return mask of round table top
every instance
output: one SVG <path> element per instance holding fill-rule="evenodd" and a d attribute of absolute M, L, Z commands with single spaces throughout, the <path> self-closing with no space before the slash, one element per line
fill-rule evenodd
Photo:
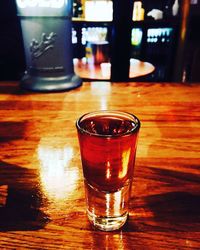
<path fill-rule="evenodd" d="M 82 78 L 88 79 L 103 80 L 110 80 L 111 72 L 111 65 L 109 62 L 98 65 L 87 63 L 86 58 L 78 59 L 76 58 L 72 61 L 74 61 L 74 69 L 76 74 Z M 147 75 L 151 73 L 155 70 L 155 68 L 151 63 L 138 60 L 138 59 L 131 58 L 130 61 L 130 65 L 129 78 L 134 78 L 143 76 Z"/>

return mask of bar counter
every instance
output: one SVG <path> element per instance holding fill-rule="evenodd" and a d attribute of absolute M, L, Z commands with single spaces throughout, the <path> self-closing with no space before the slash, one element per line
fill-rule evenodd
<path fill-rule="evenodd" d="M 130 249 L 174 249 L 200 249 L 200 84 L 164 83 L 136 83 L 84 82 L 81 87 L 68 92 L 56 93 L 34 93 L 23 91 L 19 88 L 18 82 L 0 82 L 0 89 L 0 219 L 0 249 L 117 249 L 121 250 Z M 130 213 L 128 221 L 122 229 L 111 232 L 98 231 L 89 224 L 85 211 L 83 179 L 79 149 L 75 125 L 76 119 L 84 113 L 102 109 L 110 109 L 126 111 L 133 113 L 141 120 L 141 124 L 130 206 Z"/>

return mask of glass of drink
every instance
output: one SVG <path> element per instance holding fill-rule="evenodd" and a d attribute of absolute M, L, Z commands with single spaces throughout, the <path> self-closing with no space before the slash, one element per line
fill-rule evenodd
<path fill-rule="evenodd" d="M 140 126 L 140 122 L 138 118 L 132 114 L 126 112 L 105 110 L 103 111 L 98 111 L 85 114 L 77 120 L 76 125 L 78 133 L 84 179 L 87 210 L 87 214 L 90 222 L 98 229 L 106 231 L 110 231 L 118 229 L 124 225 L 128 217 L 128 210 L 133 178 L 133 173 L 135 160 L 137 140 Z"/>

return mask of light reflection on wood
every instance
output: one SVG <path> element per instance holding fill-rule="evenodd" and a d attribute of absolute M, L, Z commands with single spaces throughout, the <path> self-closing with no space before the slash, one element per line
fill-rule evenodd
<path fill-rule="evenodd" d="M 18 88 L 18 83 L 2 82 L 0 86 L 0 139 L 1 143 L 0 168 L 0 249 L 21 249 L 25 248 L 40 249 L 100 249 L 156 249 L 200 249 L 200 243 L 200 191 L 199 187 L 200 173 L 200 165 L 199 161 L 200 151 L 200 84 L 160 83 L 108 83 L 101 87 L 101 82 L 95 83 L 84 83 L 81 87 L 68 92 L 44 94 L 23 92 Z M 109 233 L 98 231 L 91 227 L 86 217 L 82 170 L 75 124 L 76 119 L 84 113 L 103 108 L 101 102 L 103 97 L 105 108 L 121 110 L 133 113 L 140 118 L 142 124 L 138 142 L 138 147 L 130 207 L 130 214 L 128 222 L 121 230 Z"/>

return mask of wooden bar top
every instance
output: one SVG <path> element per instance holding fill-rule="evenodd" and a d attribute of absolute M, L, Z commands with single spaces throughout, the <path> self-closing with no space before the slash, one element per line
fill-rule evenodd
<path fill-rule="evenodd" d="M 121 250 L 132 249 L 153 249 L 200 249 L 200 84 L 162 83 L 136 83 L 84 82 L 81 87 L 67 92 L 57 93 L 34 93 L 22 91 L 19 87 L 17 82 L 0 82 L 0 231 L 0 249 L 117 249 Z M 134 181 L 131 196 L 129 220 L 122 229 L 111 232 L 104 232 L 96 230 L 89 224 L 85 211 L 84 188 L 80 156 L 75 124 L 76 119 L 84 113 L 102 109 L 109 109 L 120 110 L 134 113 L 141 121 L 141 125 L 134 176 Z"/>

